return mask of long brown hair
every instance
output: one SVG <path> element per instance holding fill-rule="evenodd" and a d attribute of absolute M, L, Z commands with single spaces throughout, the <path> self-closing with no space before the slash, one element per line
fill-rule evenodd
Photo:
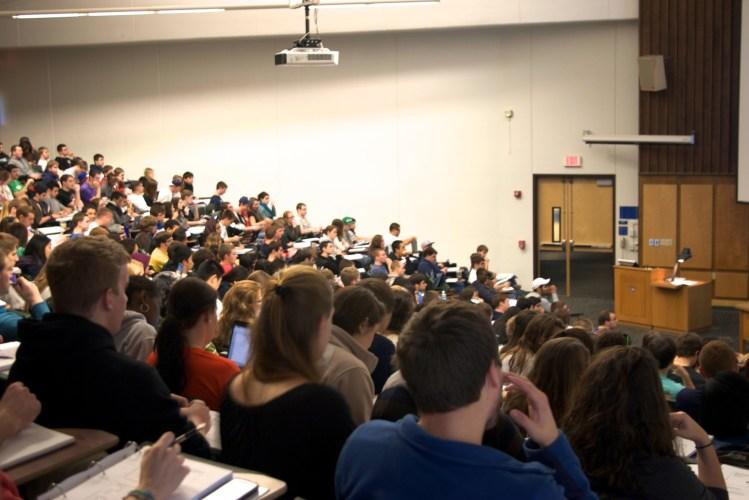
<path fill-rule="evenodd" d="M 313 353 L 318 334 L 317 327 L 323 317 L 330 314 L 333 308 L 333 295 L 331 286 L 321 273 L 307 266 L 294 266 L 282 272 L 279 281 L 271 284 L 267 291 L 253 337 L 253 347 L 250 360 L 246 367 L 258 381 L 267 383 L 286 380 L 298 376 L 310 381 L 317 381 L 320 376 Z"/>
<path fill-rule="evenodd" d="M 562 426 L 579 458 L 586 474 L 598 488 L 632 492 L 638 489 L 633 468 L 634 464 L 643 457 L 674 457 L 673 433 L 670 423 L 667 405 L 661 385 L 655 360 L 650 353 L 639 347 L 618 347 L 606 349 L 594 357 L 593 361 L 584 374 L 573 405 Z"/>
<path fill-rule="evenodd" d="M 529 321 L 527 326 L 519 338 L 516 346 L 512 349 L 506 352 L 512 355 L 509 366 L 510 371 L 516 373 L 525 373 L 534 356 L 545 342 L 553 336 L 556 332 L 563 330 L 563 326 L 555 316 L 550 314 L 539 314 Z"/>
<path fill-rule="evenodd" d="M 243 280 L 234 283 L 224 296 L 222 303 L 223 307 L 218 324 L 218 333 L 214 343 L 219 350 L 228 348 L 232 328 L 237 321 L 248 323 L 251 329 L 254 328 L 254 323 L 256 319 L 255 308 L 257 302 L 261 300 L 262 292 L 262 287 L 258 282 L 247 280 Z"/>
<path fill-rule="evenodd" d="M 590 362 L 590 352 L 581 341 L 573 338 L 558 338 L 547 341 L 539 350 L 536 355 L 533 367 L 528 376 L 529 380 L 547 395 L 552 412 L 557 422 L 561 422 L 574 401 L 575 391 L 579 384 L 583 373 Z M 507 414 L 512 409 L 519 409 L 525 413 L 527 412 L 527 401 L 523 393 L 513 392 L 508 396 L 503 405 L 503 409 Z"/>

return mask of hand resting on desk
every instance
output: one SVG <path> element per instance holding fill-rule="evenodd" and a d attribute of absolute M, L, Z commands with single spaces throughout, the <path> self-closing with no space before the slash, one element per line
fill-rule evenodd
<path fill-rule="evenodd" d="M 8 386 L 0 402 L 0 444 L 7 439 L 17 434 L 33 422 L 39 414 L 41 410 L 41 405 L 35 395 L 31 393 L 27 387 L 20 382 L 16 382 Z"/>

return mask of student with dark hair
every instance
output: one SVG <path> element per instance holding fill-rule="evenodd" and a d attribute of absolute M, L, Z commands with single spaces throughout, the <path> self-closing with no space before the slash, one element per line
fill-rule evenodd
<path fill-rule="evenodd" d="M 371 345 L 378 327 L 385 313 L 385 307 L 370 290 L 359 285 L 340 289 L 335 296 L 335 313 L 332 319 L 333 325 L 329 345 L 326 349 L 322 365 L 322 383 L 339 391 L 348 404 L 351 415 L 357 424 L 364 422 L 370 417 L 374 395 L 374 386 L 371 375 L 377 364 L 378 358 L 368 350 Z"/>
<path fill-rule="evenodd" d="M 595 498 L 566 439 L 559 431 L 544 394 L 524 378 L 500 371 L 494 336 L 488 323 L 474 305 L 457 302 L 436 303 L 417 314 L 401 337 L 398 348 L 398 363 L 420 416 L 410 415 L 397 422 L 373 421 L 358 428 L 349 439 L 341 454 L 336 474 L 336 497 L 354 500 L 378 497 L 392 499 L 423 498 L 486 498 L 490 496 L 513 498 Z M 495 418 L 504 380 L 512 382 L 514 390 L 525 393 L 530 410 L 528 416 L 516 409 L 510 414 L 514 421 L 526 430 L 531 440 L 523 446 L 530 463 L 523 463 L 500 451 L 481 446 L 484 431 Z"/>
<path fill-rule="evenodd" d="M 190 399 L 198 399 L 204 401 L 214 412 L 219 410 L 226 386 L 240 370 L 234 362 L 208 352 L 204 348 L 215 336 L 217 331 L 216 302 L 216 292 L 203 281 L 195 278 L 186 278 L 174 284 L 167 300 L 166 315 L 163 319 L 155 341 L 155 352 L 148 356 L 147 362 L 155 367 L 172 393 L 178 394 Z"/>
<path fill-rule="evenodd" d="M 195 192 L 194 185 L 194 175 L 191 171 L 187 171 L 183 173 L 182 177 L 183 185 L 183 189 L 187 189 L 194 193 Z"/>
<path fill-rule="evenodd" d="M 216 260 L 216 256 L 209 249 L 202 248 L 193 253 L 193 259 L 192 257 L 193 265 L 193 269 L 197 269 L 204 261 L 209 260 Z"/>
<path fill-rule="evenodd" d="M 726 485 L 712 440 L 705 431 L 685 413 L 669 413 L 660 382 L 656 362 L 647 350 L 635 347 L 613 347 L 598 354 L 584 374 L 573 405 L 563 426 L 595 491 L 607 498 L 690 499 L 727 499 Z M 676 454 L 674 448 L 674 435 L 694 442 L 697 449 L 698 479 Z"/>
<path fill-rule="evenodd" d="M 371 374 L 375 390 L 375 394 L 379 394 L 387 380 L 394 371 L 393 360 L 395 353 L 395 344 L 391 341 L 383 334 L 387 329 L 390 322 L 395 304 L 395 299 L 393 293 L 393 289 L 381 280 L 374 278 L 368 278 L 360 281 L 359 286 L 369 289 L 384 306 L 384 313 L 380 323 L 375 330 L 376 333 L 368 351 L 377 356 L 378 360 L 377 364 Z"/>
<path fill-rule="evenodd" d="M 439 289 L 442 285 L 444 274 L 437 263 L 437 252 L 433 247 L 429 246 L 422 253 L 422 259 L 417 268 L 419 273 L 425 275 L 429 284 L 429 289 Z"/>
<path fill-rule="evenodd" d="M 333 242 L 329 240 L 321 241 L 319 245 L 319 251 L 318 256 L 315 261 L 315 266 L 319 269 L 328 269 L 336 275 L 339 273 L 339 267 L 334 255 Z"/>
<path fill-rule="evenodd" d="M 209 210 L 214 211 L 218 211 L 222 209 L 223 205 L 223 200 L 222 198 L 229 186 L 224 181 L 219 181 L 216 185 L 216 189 L 215 193 L 211 197 L 209 201 L 208 206 Z"/>
<path fill-rule="evenodd" d="M 476 273 L 476 281 L 472 283 L 481 299 L 488 304 L 492 303 L 497 294 L 493 287 L 493 283 L 494 275 L 485 269 L 478 269 Z"/>
<path fill-rule="evenodd" d="M 210 423 L 208 409 L 197 402 L 181 409 L 155 370 L 144 363 L 132 359 L 116 351 L 112 338 L 120 329 L 127 302 L 126 289 L 128 282 L 127 265 L 129 257 L 120 244 L 108 239 L 91 237 L 65 242 L 56 247 L 47 262 L 46 273 L 55 309 L 54 314 L 46 314 L 41 321 L 24 321 L 19 324 L 20 347 L 9 377 L 9 382 L 22 381 L 38 397 L 43 407 L 37 423 L 49 427 L 74 427 L 100 429 L 117 435 L 121 443 L 155 441 L 167 430 L 179 435 L 194 428 L 193 423 Z M 209 447 L 199 433 L 181 444 L 185 452 L 207 456 Z M 81 276 L 86 276 L 86 286 L 81 286 Z"/>
<path fill-rule="evenodd" d="M 241 373 L 230 382 L 221 410 L 222 462 L 262 472 L 285 481 L 288 487 L 286 498 L 302 497 L 311 500 L 334 498 L 333 482 L 335 465 L 344 442 L 354 427 L 346 403 L 337 391 L 319 384 L 319 364 L 324 355 L 330 334 L 333 305 L 332 291 L 326 279 L 317 271 L 305 266 L 295 266 L 283 272 L 278 283 L 273 284 L 267 293 L 253 333 L 250 360 Z"/>
<path fill-rule="evenodd" d="M 50 312 L 48 305 L 43 299 L 36 285 L 23 277 L 18 277 L 15 289 L 29 307 L 32 319 L 40 320 L 46 314 Z M 0 342 L 16 341 L 18 337 L 18 324 L 24 318 L 18 313 L 9 309 L 8 304 L 2 303 L 0 307 Z M 6 253 L 3 248 L 0 252 L 0 296 L 5 297 L 10 291 L 12 270 L 15 256 Z"/>
<path fill-rule="evenodd" d="M 424 304 L 424 298 L 428 288 L 428 283 L 427 279 L 425 275 L 417 272 L 412 275 L 409 279 L 410 284 L 413 290 L 414 300 L 416 308 Z"/>
<path fill-rule="evenodd" d="M 218 262 L 212 259 L 205 259 L 196 269 L 195 276 L 209 284 L 209 286 L 215 290 L 218 290 L 222 280 L 223 274 L 223 270 Z"/>
<path fill-rule="evenodd" d="M 127 298 L 127 306 L 120 329 L 113 337 L 115 349 L 119 352 L 137 360 L 144 361 L 152 353 L 159 319 L 161 304 L 161 298 L 156 284 L 151 280 L 142 276 L 130 276 L 126 290 Z"/>
<path fill-rule="evenodd" d="M 593 335 L 588 333 L 584 330 L 580 328 L 576 327 L 570 327 L 556 334 L 553 338 L 572 338 L 576 339 L 582 343 L 587 348 L 591 355 L 593 355 L 595 351 L 595 344 L 594 340 Z"/>
<path fill-rule="evenodd" d="M 24 249 L 24 253 L 18 262 L 18 266 L 24 275 L 30 280 L 34 280 L 46 262 L 52 250 L 51 240 L 46 236 L 42 234 L 36 234 L 29 240 Z"/>
<path fill-rule="evenodd" d="M 676 343 L 671 337 L 661 333 L 649 333 L 643 339 L 643 347 L 651 353 L 657 362 L 663 391 L 668 399 L 672 401 L 676 399 L 678 393 L 685 388 L 695 388 L 688 374 L 684 368 L 679 366 L 673 367 L 673 361 L 676 355 Z M 667 375 L 672 368 L 681 378 L 681 383 L 672 381 Z"/>
<path fill-rule="evenodd" d="M 597 334 L 603 333 L 604 331 L 614 329 L 617 327 L 618 323 L 616 315 L 613 311 L 608 310 L 604 310 L 599 313 L 597 322 L 598 326 L 595 332 Z"/>
<path fill-rule="evenodd" d="M 257 198 L 259 202 L 259 211 L 262 217 L 273 220 L 276 218 L 276 209 L 272 202 L 268 193 L 263 191 L 258 194 Z"/>
<path fill-rule="evenodd" d="M 705 378 L 701 375 L 697 369 L 699 354 L 703 346 L 703 340 L 697 333 L 689 332 L 678 337 L 676 344 L 677 351 L 673 364 L 676 366 L 682 366 L 687 372 L 691 380 L 696 388 L 702 387 L 705 383 Z M 677 374 L 669 373 L 668 377 L 676 382 L 680 382 L 681 378 Z"/>
<path fill-rule="evenodd" d="M 536 354 L 543 344 L 557 333 L 564 330 L 559 321 L 556 317 L 550 314 L 538 314 L 530 320 L 514 345 L 502 351 L 502 366 L 503 370 L 523 375 L 527 375 L 531 370 L 534 364 Z M 515 330 L 515 334 L 519 333 Z"/>
<path fill-rule="evenodd" d="M 595 347 L 595 352 L 598 353 L 607 348 L 618 346 L 626 346 L 629 344 L 627 336 L 619 331 L 606 329 L 596 336 Z"/>
<path fill-rule="evenodd" d="M 169 246 L 172 241 L 172 235 L 165 231 L 163 231 L 156 234 L 153 238 L 153 247 L 148 266 L 155 273 L 161 272 L 164 266 L 169 260 L 168 250 Z"/>
<path fill-rule="evenodd" d="M 172 242 L 169 246 L 167 252 L 169 259 L 162 270 L 167 271 L 175 271 L 181 274 L 188 274 L 192 269 L 192 257 L 193 253 L 189 247 L 186 244 L 178 242 Z"/>
<path fill-rule="evenodd" d="M 563 423 L 569 409 L 574 401 L 576 390 L 581 381 L 583 373 L 587 368 L 591 358 L 590 351 L 578 340 L 571 338 L 557 338 L 548 341 L 538 350 L 533 367 L 529 372 L 528 379 L 546 394 L 554 417 L 557 422 Z M 524 395 L 516 392 L 509 395 L 504 401 L 502 408 L 505 413 L 509 414 L 513 408 L 527 413 L 527 401 Z"/>
<path fill-rule="evenodd" d="M 397 346 L 399 336 L 403 328 L 411 317 L 414 311 L 414 302 L 411 293 L 400 287 L 393 287 L 393 291 L 394 305 L 390 321 L 387 327 L 385 335 L 393 344 Z"/>
<path fill-rule="evenodd" d="M 238 265 L 223 276 L 221 284 L 218 290 L 218 294 L 219 300 L 223 301 L 226 293 L 238 282 L 246 280 L 249 277 L 250 273 L 248 269 L 240 265 Z"/>

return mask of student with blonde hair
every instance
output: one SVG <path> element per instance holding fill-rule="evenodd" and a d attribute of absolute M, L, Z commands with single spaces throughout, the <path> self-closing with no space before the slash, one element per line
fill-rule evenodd
<path fill-rule="evenodd" d="M 263 297 L 263 287 L 259 282 L 248 280 L 235 282 L 225 295 L 222 302 L 223 306 L 218 325 L 218 333 L 213 342 L 216 348 L 220 352 L 228 351 L 231 341 L 232 328 L 238 323 L 246 325 L 253 329 L 255 321 L 259 315 Z"/>

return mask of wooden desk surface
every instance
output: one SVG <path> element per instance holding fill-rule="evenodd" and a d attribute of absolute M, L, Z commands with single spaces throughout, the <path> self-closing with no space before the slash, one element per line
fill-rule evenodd
<path fill-rule="evenodd" d="M 75 440 L 73 444 L 47 454 L 25 463 L 20 464 L 9 469 L 5 472 L 16 485 L 21 485 L 50 473 L 62 467 L 91 459 L 98 454 L 116 445 L 119 441 L 118 437 L 105 431 L 89 429 L 54 429 L 60 432 L 73 436 Z"/>

